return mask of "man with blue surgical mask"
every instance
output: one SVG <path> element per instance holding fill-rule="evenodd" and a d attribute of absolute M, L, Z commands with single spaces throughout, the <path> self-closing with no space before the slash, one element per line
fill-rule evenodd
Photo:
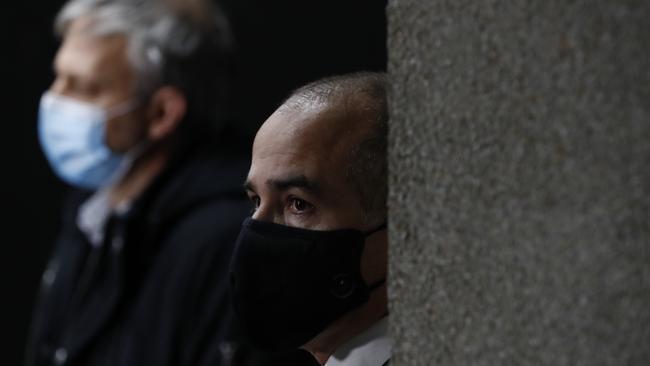
<path fill-rule="evenodd" d="M 225 18 L 209 1 L 93 0 L 72 0 L 65 4 L 56 20 L 56 30 L 63 40 L 54 60 L 55 80 L 41 99 L 37 135 L 54 173 L 74 189 L 65 205 L 60 235 L 43 277 L 27 351 L 27 365 L 237 365 L 240 345 L 233 341 L 227 282 L 228 261 L 241 221 L 250 211 L 240 187 L 248 166 L 246 141 L 238 137 L 237 126 L 225 123 L 225 92 L 230 36 Z"/>

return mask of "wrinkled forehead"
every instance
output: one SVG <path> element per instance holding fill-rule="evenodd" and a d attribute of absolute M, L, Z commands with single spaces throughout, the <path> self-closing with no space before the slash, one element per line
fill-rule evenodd
<path fill-rule="evenodd" d="M 82 73 L 94 73 L 96 77 L 115 77 L 112 72 L 128 72 L 130 69 L 126 47 L 126 40 L 121 36 L 92 36 L 76 33 L 70 33 L 65 38 L 55 58 L 55 64 L 61 68 L 75 68 L 80 73 L 84 68 L 85 72 Z"/>
<path fill-rule="evenodd" d="M 84 16 L 71 21 L 63 38 L 62 48 L 68 48 L 72 47 L 79 48 L 83 48 L 103 56 L 106 55 L 117 54 L 126 55 L 128 44 L 128 40 L 125 34 L 120 33 L 98 34 L 88 31 L 94 23 L 94 19 L 89 16 Z"/>
<path fill-rule="evenodd" d="M 351 139 L 350 126 L 344 123 L 336 110 L 318 107 L 307 110 L 277 110 L 260 128 L 254 142 L 252 161 L 247 180 L 254 186 L 268 185 L 272 182 L 293 181 L 298 178 L 318 188 L 322 198 L 341 194 L 348 191 L 347 168 Z"/>
<path fill-rule="evenodd" d="M 346 149 L 351 149 L 355 142 L 365 131 L 363 124 L 356 120 L 358 117 L 335 105 L 323 104 L 304 106 L 298 109 L 281 107 L 263 124 L 256 136 L 254 149 L 261 149 L 267 152 L 273 151 L 279 153 L 290 151 L 307 155 L 326 156 L 332 156 L 344 153 Z"/>
<path fill-rule="evenodd" d="M 336 111 L 319 106 L 315 108 L 295 110 L 278 110 L 262 125 L 254 141 L 251 169 L 249 173 L 249 178 L 264 181 L 268 179 L 282 179 L 286 176 L 303 176 L 324 188 L 331 187 L 333 182 L 338 182 L 344 179 L 345 174 L 346 154 L 348 137 Z"/>

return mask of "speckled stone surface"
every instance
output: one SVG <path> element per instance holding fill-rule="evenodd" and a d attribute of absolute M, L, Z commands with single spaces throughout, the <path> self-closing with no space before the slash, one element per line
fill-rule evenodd
<path fill-rule="evenodd" d="M 392 80 L 389 168 L 391 330 L 397 339 L 393 365 L 518 365 L 650 365 L 650 1 L 560 0 L 535 1 L 391 0 L 387 10 L 389 22 L 389 74 Z"/>

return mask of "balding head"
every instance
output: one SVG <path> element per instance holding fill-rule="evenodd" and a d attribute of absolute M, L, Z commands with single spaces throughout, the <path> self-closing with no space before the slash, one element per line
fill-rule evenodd
<path fill-rule="evenodd" d="M 387 125 L 385 76 L 367 72 L 324 79 L 307 85 L 295 91 L 262 126 L 256 137 L 253 152 L 253 162 L 249 176 L 249 183 L 256 177 L 275 175 L 285 172 L 285 177 L 302 175 L 310 181 L 321 186 L 323 193 L 330 196 L 322 206 L 336 207 L 331 216 L 337 217 L 334 221 L 322 221 L 319 216 L 312 227 L 325 229 L 341 226 L 333 223 L 353 223 L 360 228 L 375 226 L 386 220 L 386 135 Z M 279 223 L 292 224 L 283 219 L 275 219 Z"/>
<path fill-rule="evenodd" d="M 351 74 L 326 78 L 310 83 L 295 90 L 281 106 L 279 110 L 303 110 L 312 106 L 323 105 L 337 105 L 341 107 L 349 108 L 349 112 L 365 112 L 379 119 L 387 120 L 386 95 L 386 79 L 385 74 L 381 73 L 360 72 Z"/>
<path fill-rule="evenodd" d="M 362 72 L 327 78 L 308 84 L 294 91 L 278 110 L 282 112 L 315 110 L 320 108 L 335 110 L 340 113 L 341 121 L 350 129 L 356 130 L 361 133 L 360 138 L 349 151 L 346 175 L 356 187 L 360 194 L 367 221 L 386 220 L 387 174 L 387 125 L 388 121 L 386 76 L 382 73 Z"/>
<path fill-rule="evenodd" d="M 383 75 L 363 73 L 325 79 L 305 86 L 294 92 L 280 108 L 270 116 L 257 133 L 253 148 L 252 163 L 245 186 L 248 196 L 255 205 L 252 221 L 264 222 L 316 231 L 330 231 L 323 234 L 282 229 L 275 225 L 268 227 L 279 231 L 269 235 L 268 250 L 276 245 L 282 255 L 288 254 L 287 269 L 300 278 L 306 266 L 314 266 L 314 271 L 323 271 L 323 279 L 332 278 L 325 269 L 318 269 L 320 257 L 303 261 L 306 257 L 294 256 L 292 251 L 315 254 L 317 246 L 330 247 L 339 260 L 350 254 L 338 250 L 328 238 L 342 238 L 331 234 L 331 230 L 352 229 L 363 231 L 363 245 L 360 259 L 350 255 L 349 260 L 359 260 L 359 271 L 365 284 L 373 288 L 367 302 L 349 311 L 329 324 L 302 347 L 313 355 L 323 365 L 334 349 L 386 314 L 387 310 L 386 288 L 382 284 L 387 274 L 388 237 L 383 225 L 386 221 L 386 89 Z M 301 233 L 296 238 L 304 236 L 304 240 L 295 241 L 296 245 L 285 246 L 286 232 Z M 340 245 L 356 245 L 355 240 L 341 240 Z M 328 284 L 319 280 L 309 285 L 319 286 Z M 340 270 L 332 268 L 338 275 Z"/>

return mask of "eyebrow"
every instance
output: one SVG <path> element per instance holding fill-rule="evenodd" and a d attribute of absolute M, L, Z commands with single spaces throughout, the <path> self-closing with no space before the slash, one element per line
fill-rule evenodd
<path fill-rule="evenodd" d="M 299 188 L 313 194 L 317 194 L 320 192 L 320 188 L 316 182 L 309 180 L 306 176 L 302 175 L 296 175 L 294 176 L 290 176 L 283 178 L 274 179 L 270 179 L 266 181 L 266 185 L 271 188 L 278 191 L 284 191 L 288 190 L 292 188 Z M 244 189 L 251 191 L 255 191 L 254 186 L 250 180 L 247 180 L 244 184 Z"/>

